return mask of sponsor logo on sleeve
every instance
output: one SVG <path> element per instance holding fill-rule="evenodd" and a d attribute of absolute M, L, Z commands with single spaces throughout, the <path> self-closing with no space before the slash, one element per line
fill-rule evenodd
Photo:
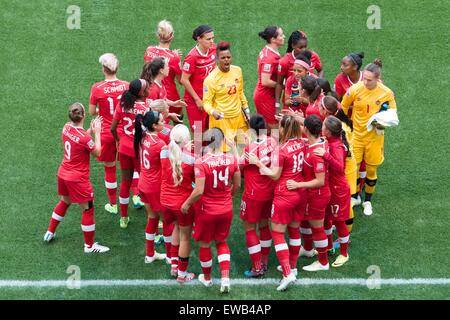
<path fill-rule="evenodd" d="M 271 70 L 271 64 L 264 64 L 263 71 L 266 72 L 270 72 Z"/>
<path fill-rule="evenodd" d="M 186 62 L 183 64 L 183 70 L 185 71 L 189 71 L 190 67 L 190 64 Z"/>
<path fill-rule="evenodd" d="M 94 141 L 92 140 L 91 139 L 88 143 L 88 146 L 91 150 L 94 146 Z"/>
<path fill-rule="evenodd" d="M 317 171 L 321 171 L 324 170 L 324 164 L 322 163 L 318 163 L 317 166 Z"/>

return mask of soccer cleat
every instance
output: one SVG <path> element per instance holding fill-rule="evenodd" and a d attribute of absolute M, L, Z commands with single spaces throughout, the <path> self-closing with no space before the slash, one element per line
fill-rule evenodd
<path fill-rule="evenodd" d="M 258 278 L 263 276 L 264 275 L 264 271 L 262 269 L 260 270 L 256 270 L 253 268 L 250 270 L 248 270 L 244 271 L 244 276 L 248 278 Z"/>
<path fill-rule="evenodd" d="M 367 216 L 368 216 L 372 215 L 373 211 L 372 209 L 372 205 L 370 201 L 365 201 L 365 203 L 364 201 L 362 205 L 363 207 L 363 213 Z"/>
<path fill-rule="evenodd" d="M 211 287 L 213 284 L 211 278 L 210 280 L 206 280 L 204 274 L 200 274 L 198 277 L 198 279 L 203 285 L 207 287 Z"/>
<path fill-rule="evenodd" d="M 96 242 L 90 248 L 89 246 L 85 244 L 84 247 L 84 252 L 87 253 L 104 253 L 109 251 L 111 249 L 109 248 L 101 245 Z"/>
<path fill-rule="evenodd" d="M 104 207 L 106 211 L 110 213 L 115 215 L 118 214 L 118 209 L 117 204 L 112 205 L 108 203 Z"/>
<path fill-rule="evenodd" d="M 141 199 L 139 195 L 135 195 L 133 196 L 132 197 L 133 206 L 135 209 L 139 209 L 141 208 L 145 205 L 144 204 L 141 200 Z"/>
<path fill-rule="evenodd" d="M 316 256 L 318 253 L 316 249 L 308 250 L 310 251 L 305 250 L 303 246 L 300 247 L 299 257 L 306 257 L 310 258 Z"/>
<path fill-rule="evenodd" d="M 361 205 L 362 200 L 361 199 L 360 195 L 358 194 L 357 198 L 351 197 L 351 207 L 353 208 L 355 206 Z"/>
<path fill-rule="evenodd" d="M 316 271 L 329 270 L 329 263 L 326 264 L 328 265 L 323 265 L 318 261 L 316 261 L 311 264 L 303 267 L 303 270 L 308 271 Z"/>
<path fill-rule="evenodd" d="M 181 284 L 183 284 L 192 280 L 195 278 L 195 274 L 190 272 L 186 272 L 186 274 L 187 275 L 183 276 L 178 275 L 177 278 L 177 282 Z"/>
<path fill-rule="evenodd" d="M 339 267 L 346 263 L 349 259 L 349 255 L 345 256 L 344 256 L 340 254 L 335 261 L 335 262 L 332 263 L 332 267 Z"/>
<path fill-rule="evenodd" d="M 292 272 L 287 276 L 282 278 L 278 287 L 277 286 L 277 291 L 282 291 L 286 290 L 289 285 L 290 284 L 296 281 L 296 275 Z"/>
<path fill-rule="evenodd" d="M 49 242 L 53 240 L 55 237 L 56 233 L 53 233 L 49 231 L 47 231 L 44 236 L 43 239 L 45 242 Z"/>
<path fill-rule="evenodd" d="M 229 293 L 230 291 L 230 279 L 228 278 L 222 278 L 221 281 L 220 293 Z"/>
<path fill-rule="evenodd" d="M 293 275 L 296 276 L 297 276 L 298 272 L 297 268 L 291 268 L 291 273 L 295 274 Z M 278 267 L 277 265 L 277 271 L 282 272 L 282 268 L 280 264 Z"/>
<path fill-rule="evenodd" d="M 149 264 L 155 261 L 156 260 L 162 260 L 166 259 L 166 254 L 162 254 L 155 251 L 153 256 L 145 256 L 144 262 L 147 264 Z"/>
<path fill-rule="evenodd" d="M 164 239 L 162 235 L 157 234 L 155 237 L 154 241 L 155 245 L 159 245 L 163 243 L 164 241 Z"/>
<path fill-rule="evenodd" d="M 125 217 L 121 217 L 120 220 L 120 227 L 124 229 L 127 228 L 130 221 L 130 220 L 129 216 Z"/>

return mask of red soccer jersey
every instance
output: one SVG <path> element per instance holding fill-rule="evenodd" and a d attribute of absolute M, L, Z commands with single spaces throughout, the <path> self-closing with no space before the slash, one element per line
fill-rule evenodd
<path fill-rule="evenodd" d="M 313 114 L 317 115 L 321 120 L 323 122 L 325 118 L 320 114 L 319 105 L 324 97 L 324 96 L 322 93 L 314 102 L 309 104 L 306 109 L 304 113 L 305 113 L 305 117 L 306 117 Z"/>
<path fill-rule="evenodd" d="M 303 170 L 304 177 L 304 181 L 310 181 L 316 178 L 316 173 L 320 173 L 325 172 L 325 183 L 323 187 L 311 189 L 307 189 L 309 194 L 322 195 L 329 194 L 328 175 L 328 170 L 327 165 L 322 157 L 320 157 L 314 154 L 314 149 L 319 148 L 323 148 L 328 152 L 328 143 L 324 138 L 320 138 L 319 142 L 312 145 L 305 145 L 304 163 Z"/>
<path fill-rule="evenodd" d="M 293 75 L 293 66 L 296 59 L 295 58 L 293 50 L 292 52 L 288 53 L 282 58 L 279 60 L 278 74 L 283 76 L 286 79 Z M 314 70 L 317 70 L 319 73 L 322 69 L 320 58 L 317 53 L 311 50 L 311 64 L 310 71 L 309 69 L 310 74 L 314 74 Z"/>
<path fill-rule="evenodd" d="M 126 111 L 118 104 L 115 111 L 114 115 L 114 119 L 118 121 L 117 131 L 120 140 L 119 145 L 119 152 L 130 157 L 135 157 L 134 146 L 134 126 L 135 118 L 136 114 L 140 114 L 144 115 L 149 109 L 144 102 L 136 102 L 133 108 Z"/>
<path fill-rule="evenodd" d="M 186 73 L 191 75 L 189 80 L 193 88 L 197 95 L 201 98 L 203 97 L 203 82 L 210 72 L 215 68 L 216 54 L 216 47 L 214 44 L 208 51 L 204 56 L 196 46 L 189 52 L 184 61 L 182 71 Z M 184 99 L 192 100 L 192 98 L 185 89 Z"/>
<path fill-rule="evenodd" d="M 200 201 L 204 212 L 211 215 L 215 215 L 228 213 L 232 211 L 232 203 L 231 184 L 232 178 L 235 172 L 239 171 L 238 160 L 233 156 L 228 154 L 214 155 L 209 153 L 195 161 L 195 178 L 205 178 L 205 183 L 204 192 Z"/>
<path fill-rule="evenodd" d="M 119 102 L 124 91 L 128 90 L 129 86 L 128 82 L 120 80 L 105 80 L 94 84 L 91 89 L 90 102 L 91 105 L 96 105 L 98 108 L 98 113 L 102 118 L 102 129 L 101 133 L 104 138 L 105 135 L 112 138 L 112 135 L 110 131 L 111 124 L 116 106 Z"/>
<path fill-rule="evenodd" d="M 243 173 L 245 177 L 244 182 L 244 191 L 243 195 L 249 199 L 252 199 L 260 201 L 265 201 L 273 199 L 275 183 L 272 179 L 265 175 L 261 175 L 259 168 L 255 165 L 250 165 L 243 156 L 240 161 L 243 165 Z M 246 145 L 244 151 L 246 153 L 253 153 L 258 156 L 261 162 L 268 167 L 270 167 L 272 153 L 276 148 L 277 142 L 272 137 L 264 136 L 264 138 L 259 141 L 253 141 Z"/>
<path fill-rule="evenodd" d="M 175 210 L 179 210 L 184 202 L 190 195 L 193 189 L 192 184 L 195 178 L 194 173 L 194 167 L 195 159 L 193 155 L 186 150 L 183 150 L 181 167 L 183 179 L 181 183 L 177 186 L 174 185 L 174 181 L 172 175 L 172 169 L 168 154 L 168 149 L 166 145 L 161 151 L 160 158 L 161 156 L 161 204 L 165 207 Z"/>
<path fill-rule="evenodd" d="M 164 48 L 160 48 L 156 46 L 149 46 L 146 50 L 144 57 L 144 61 L 151 61 L 155 57 L 159 56 L 168 59 L 169 69 L 169 75 L 163 79 L 162 83 L 167 91 L 167 99 L 174 101 L 179 100 L 180 98 L 175 82 L 175 76 L 181 74 L 180 62 L 180 58 L 177 53 L 169 49 Z"/>
<path fill-rule="evenodd" d="M 301 82 L 300 82 L 296 80 L 294 75 L 292 74 L 286 81 L 284 93 L 285 95 L 285 100 L 292 95 L 292 88 L 293 84 L 297 84 L 300 93 L 301 87 Z M 291 105 L 290 108 L 295 111 L 301 110 L 304 115 L 308 105 L 304 104 L 298 104 L 297 106 Z M 283 109 L 288 109 L 288 108 L 284 103 L 283 105 Z"/>
<path fill-rule="evenodd" d="M 141 168 L 139 179 L 139 189 L 144 191 L 145 193 L 160 192 L 161 190 L 161 151 L 166 144 L 160 139 L 156 133 L 146 133 L 145 136 L 141 142 L 139 151 Z"/>
<path fill-rule="evenodd" d="M 170 141 L 170 133 L 173 127 L 174 126 L 172 126 L 168 124 L 164 124 L 164 127 L 162 131 L 158 132 L 158 137 L 161 139 L 168 145 Z"/>
<path fill-rule="evenodd" d="M 288 190 L 285 183 L 289 180 L 294 180 L 298 182 L 304 181 L 303 176 L 303 165 L 305 142 L 301 139 L 293 138 L 282 144 L 274 154 L 278 153 L 278 166 L 282 168 L 282 172 L 280 177 L 277 182 L 275 190 L 275 194 L 287 196 L 295 195 L 299 192 L 296 190 Z"/>
<path fill-rule="evenodd" d="M 146 99 L 147 104 L 150 105 L 151 102 L 155 100 L 162 99 L 166 99 L 167 97 L 167 92 L 163 84 L 159 84 L 158 82 L 154 81 L 151 85 L 150 87 L 149 94 Z"/>
<path fill-rule="evenodd" d="M 334 90 L 339 96 L 343 96 L 352 85 L 354 84 L 346 74 L 340 73 L 340 74 L 336 76 L 334 83 Z M 362 81 L 363 79 L 363 74 L 361 71 L 360 74 L 358 82 Z"/>
<path fill-rule="evenodd" d="M 337 192 L 347 190 L 349 187 L 347 179 L 345 173 L 345 164 L 347 155 L 347 151 L 341 139 L 336 137 L 327 138 L 329 148 L 329 152 L 324 154 L 324 158 L 328 165 L 329 175 L 329 182 L 330 188 Z"/>
<path fill-rule="evenodd" d="M 57 175 L 62 179 L 69 181 L 85 181 L 89 180 L 90 168 L 90 160 L 89 156 L 92 151 L 95 150 L 95 144 L 91 137 L 83 128 L 74 126 L 70 123 L 66 123 L 62 131 L 62 139 L 64 150 L 64 156 Z"/>
<path fill-rule="evenodd" d="M 278 66 L 280 58 L 280 54 L 271 48 L 267 46 L 260 51 L 258 58 L 258 78 L 257 85 L 255 89 L 255 95 L 264 95 L 275 96 L 275 88 L 271 88 L 263 86 L 261 82 L 261 77 L 263 73 L 270 74 L 270 79 L 273 81 L 277 81 L 277 74 Z"/>

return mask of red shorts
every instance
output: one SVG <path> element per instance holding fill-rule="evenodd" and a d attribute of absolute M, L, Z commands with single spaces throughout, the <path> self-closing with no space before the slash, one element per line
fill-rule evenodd
<path fill-rule="evenodd" d="M 140 167 L 139 160 L 135 157 L 131 157 L 122 153 L 119 152 L 118 156 L 120 164 L 120 169 L 123 170 L 127 170 L 132 169 L 135 171 L 140 172 Z"/>
<path fill-rule="evenodd" d="M 204 111 L 200 111 L 194 101 L 190 99 L 186 99 L 185 101 L 187 105 L 186 110 L 189 122 L 192 132 L 195 132 L 195 128 L 199 129 L 198 126 L 201 125 L 202 134 L 208 127 L 209 114 Z"/>
<path fill-rule="evenodd" d="M 308 198 L 306 210 L 305 215 L 305 220 L 321 220 L 325 218 L 325 211 L 329 203 L 331 198 L 331 193 L 320 195 L 309 193 L 308 194 Z"/>
<path fill-rule="evenodd" d="M 58 177 L 58 194 L 62 196 L 68 196 L 71 203 L 82 203 L 92 201 L 94 198 L 93 189 L 91 184 L 89 180 L 81 182 L 77 181 L 68 181 Z"/>
<path fill-rule="evenodd" d="M 149 205 L 153 212 L 159 212 L 163 209 L 160 203 L 160 192 L 145 192 L 140 189 L 139 190 L 139 194 L 141 198 L 141 199 L 144 203 Z"/>
<path fill-rule="evenodd" d="M 176 221 L 177 222 L 179 226 L 184 227 L 192 226 L 194 221 L 195 213 L 194 207 L 192 205 L 189 210 L 187 214 L 184 214 L 179 210 L 172 209 L 162 206 L 162 210 L 164 218 L 163 217 L 164 222 L 170 224 Z"/>
<path fill-rule="evenodd" d="M 117 152 L 116 143 L 115 139 L 111 136 L 112 137 L 106 136 L 105 138 L 102 134 L 101 139 L 101 153 L 99 157 L 97 157 L 97 160 L 103 162 L 115 162 L 116 160 Z"/>
<path fill-rule="evenodd" d="M 259 201 L 252 199 L 246 198 L 248 197 L 243 196 L 241 201 L 240 214 L 240 219 L 250 223 L 254 223 L 258 222 L 262 219 L 269 219 L 271 215 L 272 205 L 272 200 L 263 201 Z"/>
<path fill-rule="evenodd" d="M 255 92 L 254 95 L 254 101 L 257 113 L 258 113 L 263 116 L 267 124 L 278 124 L 278 122 L 275 117 L 276 108 L 275 107 L 275 97 L 270 96 Z"/>
<path fill-rule="evenodd" d="M 331 217 L 333 221 L 347 221 L 350 217 L 350 213 L 351 197 L 349 189 L 347 194 L 342 194 L 332 193 L 331 198 L 329 204 L 326 208 L 326 216 Z"/>
<path fill-rule="evenodd" d="M 287 197 L 279 195 L 275 195 L 273 202 L 272 210 L 271 215 L 272 222 L 286 225 L 292 222 L 298 222 L 304 219 L 305 212 L 307 200 L 307 194 L 305 190 L 298 192 L 298 196 L 289 196 Z"/>
<path fill-rule="evenodd" d="M 214 241 L 222 242 L 226 240 L 229 234 L 233 215 L 231 210 L 229 213 L 216 215 L 206 214 L 202 210 L 196 212 L 194 222 L 194 226 L 193 237 L 196 242 L 200 241 L 208 243 Z"/>

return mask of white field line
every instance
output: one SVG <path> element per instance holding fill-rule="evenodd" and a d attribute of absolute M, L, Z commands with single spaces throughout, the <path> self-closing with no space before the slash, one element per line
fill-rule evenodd
<path fill-rule="evenodd" d="M 316 279 L 300 278 L 292 285 L 301 286 L 318 286 L 322 285 L 333 286 L 371 286 L 375 285 L 398 286 L 423 285 L 450 285 L 450 278 L 422 278 L 402 279 L 398 278 L 380 279 L 349 278 L 335 279 Z M 103 287 L 126 286 L 181 286 L 176 280 L 167 280 L 80 280 L 80 287 Z M 41 280 L 37 281 L 17 280 L 0 280 L 0 288 L 15 288 L 26 287 L 39 288 L 48 287 L 52 288 L 61 287 L 65 287 L 76 284 L 76 281 L 70 280 Z M 267 285 L 275 285 L 279 284 L 280 279 L 272 278 L 264 279 L 231 279 L 231 285 L 250 285 L 254 286 Z M 202 285 L 199 281 L 195 280 L 183 285 Z M 221 282 L 217 279 L 213 279 L 215 285 Z"/>

